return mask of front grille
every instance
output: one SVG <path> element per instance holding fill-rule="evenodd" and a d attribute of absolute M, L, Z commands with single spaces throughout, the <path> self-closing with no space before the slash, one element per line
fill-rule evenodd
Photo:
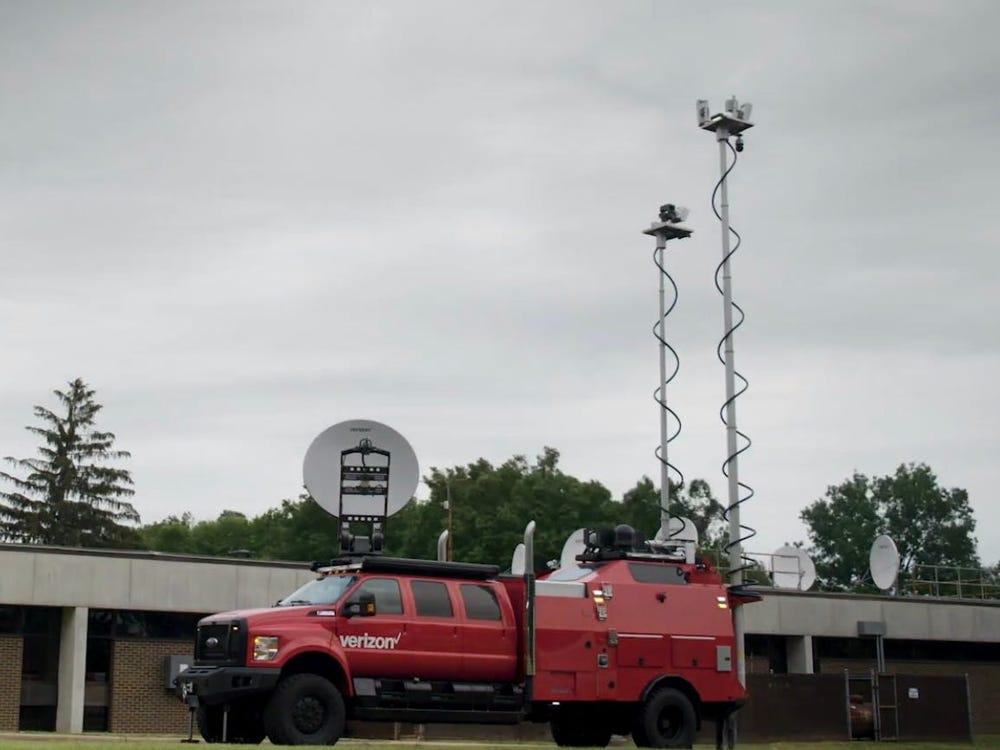
<path fill-rule="evenodd" d="M 243 663 L 244 659 L 246 642 L 246 624 L 242 621 L 204 623 L 198 626 L 195 647 L 195 663 L 200 664 L 209 664 L 213 665 L 226 664 L 238 665 Z"/>

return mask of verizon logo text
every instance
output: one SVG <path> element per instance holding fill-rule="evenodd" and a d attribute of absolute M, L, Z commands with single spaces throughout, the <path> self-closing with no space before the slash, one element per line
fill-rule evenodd
<path fill-rule="evenodd" d="M 347 648 L 355 648 L 385 650 L 391 650 L 395 649 L 401 638 L 402 632 L 394 636 L 372 636 L 367 633 L 359 635 L 340 635 L 339 637 L 342 647 Z"/>

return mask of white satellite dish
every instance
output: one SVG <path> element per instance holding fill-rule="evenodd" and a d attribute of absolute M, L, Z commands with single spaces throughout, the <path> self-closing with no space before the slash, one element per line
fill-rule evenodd
<path fill-rule="evenodd" d="M 585 551 L 584 531 L 586 531 L 582 528 L 573 532 L 568 538 L 564 544 L 560 557 L 559 568 L 569 568 L 578 566 L 577 555 L 581 554 Z"/>
<path fill-rule="evenodd" d="M 670 516 L 668 523 L 668 529 L 666 533 L 662 526 L 657 530 L 655 537 L 656 541 L 688 542 L 697 545 L 698 541 L 698 533 L 697 528 L 692 520 L 684 517 Z"/>
<path fill-rule="evenodd" d="M 349 420 L 334 425 L 321 432 L 313 441 L 306 453 L 303 469 L 304 483 L 310 494 L 323 509 L 334 516 L 389 516 L 401 510 L 413 496 L 419 480 L 419 469 L 416 455 L 407 440 L 391 427 L 371 420 Z"/>
<path fill-rule="evenodd" d="M 519 543 L 515 548 L 512 556 L 511 567 L 511 574 L 520 576 L 525 574 L 526 564 L 525 556 L 526 552 L 525 546 L 523 543 Z"/>
<path fill-rule="evenodd" d="M 892 539 L 887 535 L 882 534 L 875 539 L 870 551 L 870 569 L 873 581 L 879 589 L 885 591 L 891 589 L 895 585 L 899 570 L 900 559 L 897 547 Z"/>
<path fill-rule="evenodd" d="M 771 558 L 771 574 L 773 585 L 778 588 L 795 589 L 805 591 L 812 587 L 816 579 L 816 571 L 814 563 L 805 551 L 800 548 L 786 545 L 776 549 Z"/>

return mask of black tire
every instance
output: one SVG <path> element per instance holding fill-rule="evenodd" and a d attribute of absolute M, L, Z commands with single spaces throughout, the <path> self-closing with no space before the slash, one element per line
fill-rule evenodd
<path fill-rule="evenodd" d="M 550 719 L 550 728 L 553 739 L 556 744 L 563 747 L 606 747 L 610 742 L 612 732 L 609 726 L 598 717 L 588 716 L 582 711 L 561 711 Z"/>
<path fill-rule="evenodd" d="M 692 747 L 695 737 L 697 725 L 697 716 L 689 699 L 677 689 L 665 687 L 657 690 L 640 706 L 636 716 L 632 734 L 634 743 L 640 747 L 675 748 L 679 747 L 688 748 Z"/>
<path fill-rule="evenodd" d="M 222 706 L 211 706 L 199 705 L 196 711 L 196 721 L 199 732 L 206 743 L 212 744 L 217 743 L 222 741 L 222 720 L 223 710 Z"/>
<path fill-rule="evenodd" d="M 263 721 L 267 736 L 274 745 L 324 745 L 336 743 L 344 731 L 346 716 L 345 704 L 339 691 L 330 681 L 316 674 L 304 673 L 289 676 L 280 682 L 265 707 Z"/>
<path fill-rule="evenodd" d="M 259 713 L 254 706 L 242 705 L 230 706 L 226 723 L 226 742 L 237 744 L 259 744 L 265 737 L 264 727 Z M 196 720 L 199 731 L 206 742 L 210 744 L 223 742 L 223 725 L 224 705 L 215 706 L 199 706 L 196 712 Z"/>

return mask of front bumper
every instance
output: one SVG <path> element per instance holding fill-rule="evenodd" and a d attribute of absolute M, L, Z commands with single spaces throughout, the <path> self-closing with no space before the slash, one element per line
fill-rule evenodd
<path fill-rule="evenodd" d="M 222 666 L 191 666 L 176 678 L 176 691 L 179 698 L 188 705 L 212 705 L 227 703 L 247 697 L 268 693 L 277 685 L 280 675 L 280 668 L 257 668 Z"/>

